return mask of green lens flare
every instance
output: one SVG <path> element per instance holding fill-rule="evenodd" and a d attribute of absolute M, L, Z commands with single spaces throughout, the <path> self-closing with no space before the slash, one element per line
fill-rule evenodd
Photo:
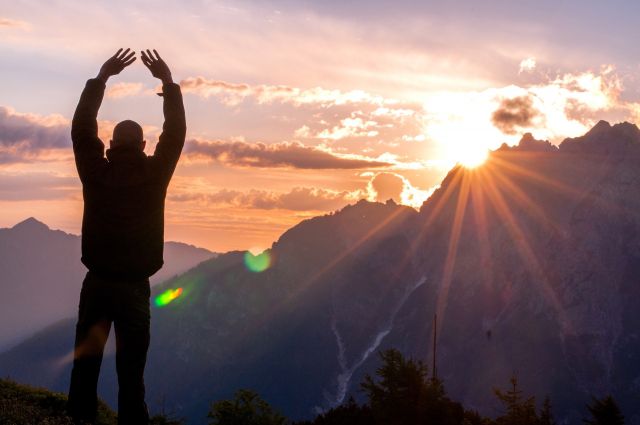
<path fill-rule="evenodd" d="M 248 270 L 258 273 L 268 269 L 271 264 L 271 260 L 269 252 L 265 251 L 258 255 L 254 255 L 248 251 L 244 255 L 244 263 Z"/>
<path fill-rule="evenodd" d="M 154 302 L 157 307 L 161 307 L 165 306 L 177 298 L 182 294 L 183 290 L 181 287 L 173 289 L 169 289 L 160 294 L 156 297 Z"/>

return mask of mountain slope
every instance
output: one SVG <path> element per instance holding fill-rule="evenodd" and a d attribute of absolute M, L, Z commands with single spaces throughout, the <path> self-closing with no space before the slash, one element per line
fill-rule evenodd
<path fill-rule="evenodd" d="M 18 340 L 54 322 L 77 313 L 77 305 L 80 289 L 86 270 L 80 261 L 80 237 L 57 230 L 51 230 L 44 224 L 33 218 L 29 218 L 11 228 L 0 229 L 0 290 L 3 294 L 0 298 L 0 309 L 3 319 L 0 323 L 0 350 L 5 349 Z M 207 250 L 176 242 L 166 242 L 165 247 L 165 265 L 161 271 L 152 277 L 152 283 L 158 283 L 185 271 L 202 261 L 211 258 L 214 254 Z"/>
<path fill-rule="evenodd" d="M 335 287 L 325 283 L 340 279 L 354 261 L 368 263 L 377 245 L 388 238 L 404 239 L 402 226 L 418 213 L 413 209 L 391 203 L 385 205 L 362 201 L 335 214 L 308 220 L 286 232 L 271 249 L 272 266 L 261 273 L 252 272 L 245 265 L 243 252 L 231 252 L 205 262 L 181 276 L 154 289 L 154 296 L 165 288 L 183 287 L 183 295 L 164 308 L 155 307 L 152 313 L 152 340 L 147 368 L 148 398 L 151 408 L 162 398 L 171 404 L 168 408 L 197 422 L 205 414 L 211 399 L 230 397 L 237 387 L 250 387 L 269 396 L 276 407 L 287 406 L 293 415 L 308 416 L 313 407 L 326 404 L 322 395 L 324 389 L 331 389 L 336 378 L 334 372 L 339 367 L 330 312 L 326 310 L 334 298 Z M 73 336 L 73 321 L 66 321 L 53 326 L 0 356 L 0 372 L 23 382 L 38 384 L 60 391 L 67 389 Z M 115 378 L 112 355 L 107 355 L 101 385 L 103 397 L 110 403 L 115 403 Z M 388 291 L 388 270 L 372 263 L 369 282 Z M 291 376 L 291 367 L 308 371 Z M 372 292 L 371 301 L 384 306 Z M 397 295 L 390 293 L 389 300 Z"/>
<path fill-rule="evenodd" d="M 150 404 L 170 395 L 173 409 L 197 422 L 212 400 L 229 397 L 236 388 L 253 388 L 290 417 L 310 417 L 315 411 L 340 403 L 348 393 L 358 396 L 357 383 L 377 368 L 376 350 L 396 347 L 409 356 L 431 362 L 434 314 L 438 314 L 438 373 L 451 397 L 492 416 L 497 406 L 492 391 L 516 372 L 525 391 L 540 399 L 550 394 L 557 418 L 576 424 L 590 396 L 615 395 L 629 424 L 640 424 L 640 365 L 639 313 L 634 306 L 640 298 L 640 168 L 640 132 L 635 125 L 599 123 L 585 136 L 564 141 L 558 148 L 527 135 L 516 148 L 501 147 L 479 169 L 454 168 L 418 212 L 398 205 L 361 202 L 336 213 L 304 222 L 283 234 L 269 252 L 273 264 L 260 274 L 246 269 L 243 252 L 228 253 L 205 263 L 156 289 L 183 288 L 182 295 L 165 307 L 153 309 L 152 342 L 147 371 Z M 68 379 L 68 357 L 73 328 L 71 322 L 54 327 L 0 357 L 0 374 L 10 374 L 19 380 L 64 389 Z M 101 385 L 105 399 L 114 401 L 114 374 L 107 372 Z"/>

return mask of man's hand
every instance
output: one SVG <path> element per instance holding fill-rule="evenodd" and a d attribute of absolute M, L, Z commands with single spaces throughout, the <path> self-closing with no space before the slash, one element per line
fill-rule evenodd
<path fill-rule="evenodd" d="M 153 76 L 161 80 L 163 84 L 173 83 L 173 82 L 170 70 L 166 63 L 165 63 L 154 48 L 153 52 L 155 56 L 147 49 L 145 54 L 145 51 L 141 51 L 141 58 L 143 63 L 150 71 Z"/>
<path fill-rule="evenodd" d="M 119 74 L 124 68 L 132 63 L 136 60 L 135 52 L 130 52 L 129 48 L 123 51 L 121 47 L 115 54 L 115 55 L 108 59 L 102 66 L 97 77 L 95 78 L 99 79 L 105 83 L 108 79 L 111 76 Z"/>

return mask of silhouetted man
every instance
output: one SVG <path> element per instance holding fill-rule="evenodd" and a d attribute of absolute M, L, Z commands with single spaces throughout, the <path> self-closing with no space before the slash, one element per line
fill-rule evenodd
<path fill-rule="evenodd" d="M 115 329 L 116 341 L 116 363 L 119 387 L 118 400 L 118 424 L 148 424 L 148 412 L 145 402 L 144 371 L 150 338 L 149 278 L 163 266 L 164 202 L 167 188 L 184 144 L 186 129 L 185 116 L 180 87 L 173 82 L 169 68 L 155 50 L 140 53 L 142 60 L 154 77 L 161 79 L 165 123 L 153 156 L 144 154 L 145 142 L 141 125 L 129 120 L 116 124 L 105 159 L 104 144 L 98 137 L 97 114 L 103 98 L 106 81 L 135 61 L 135 52 L 121 49 L 103 64 L 97 77 L 87 82 L 74 115 L 71 133 L 76 164 L 83 188 L 84 206 L 82 229 L 82 261 L 89 270 L 83 282 L 80 298 L 68 407 L 69 412 L 76 423 L 91 423 L 95 421 L 97 405 L 97 382 L 105 343 L 112 323 Z"/>

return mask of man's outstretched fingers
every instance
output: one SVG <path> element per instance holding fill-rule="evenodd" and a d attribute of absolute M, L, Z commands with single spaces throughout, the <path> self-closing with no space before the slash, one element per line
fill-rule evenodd
<path fill-rule="evenodd" d="M 101 68 L 97 77 L 95 77 L 106 83 L 109 77 L 119 74 L 124 68 L 135 61 L 135 51 L 132 52 L 130 48 L 124 50 L 121 47 L 117 52 L 104 63 Z"/>
<path fill-rule="evenodd" d="M 118 56 L 118 59 L 122 59 L 121 60 L 127 55 L 130 50 L 130 48 L 128 48 Z M 122 50 L 121 48 L 120 50 Z"/>
<path fill-rule="evenodd" d="M 141 51 L 141 58 L 144 64 L 150 71 L 153 76 L 163 81 L 163 83 L 172 83 L 171 71 L 155 49 L 153 49 L 153 53 L 150 49 L 146 49 Z"/>
<path fill-rule="evenodd" d="M 135 52 L 131 52 L 130 54 L 126 56 L 121 59 L 123 62 L 127 62 L 131 60 L 131 58 L 134 58 L 135 60 Z"/>

